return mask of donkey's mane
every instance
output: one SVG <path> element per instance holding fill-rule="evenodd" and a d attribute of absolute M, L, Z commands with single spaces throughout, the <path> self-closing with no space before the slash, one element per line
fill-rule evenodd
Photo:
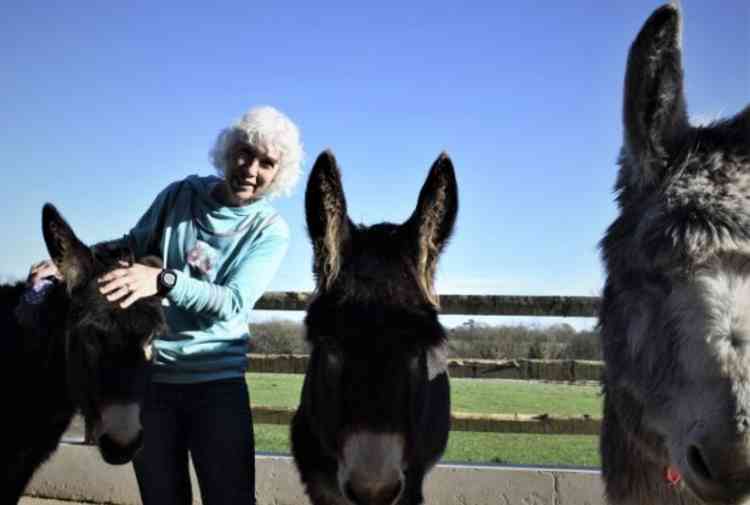
<path fill-rule="evenodd" d="M 689 272 L 722 252 L 750 251 L 750 146 L 739 146 L 731 144 L 736 135 L 736 120 L 718 122 L 714 128 L 695 128 L 690 132 L 684 149 L 668 164 L 673 167 L 658 187 L 644 188 L 629 188 L 621 176 L 617 186 L 621 214 L 608 229 L 602 245 L 605 260 L 611 263 L 610 272 L 637 270 L 643 271 L 676 269 Z M 627 173 L 635 162 L 625 152 L 621 157 L 622 173 Z"/>
<path fill-rule="evenodd" d="M 12 284 L 0 284 L 0 313 L 2 315 L 4 323 L 6 319 L 12 317 L 13 312 L 21 296 L 25 289 L 25 283 L 20 281 Z"/>

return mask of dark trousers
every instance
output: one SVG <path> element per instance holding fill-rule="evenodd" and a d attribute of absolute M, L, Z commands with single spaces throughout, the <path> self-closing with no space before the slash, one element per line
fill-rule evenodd
<path fill-rule="evenodd" d="M 192 384 L 174 384 L 152 383 L 142 410 L 144 441 L 143 448 L 133 462 L 143 505 L 193 505 L 188 462 L 188 453 L 192 458 L 204 505 L 255 505 L 254 437 L 247 386 L 243 378 Z"/>

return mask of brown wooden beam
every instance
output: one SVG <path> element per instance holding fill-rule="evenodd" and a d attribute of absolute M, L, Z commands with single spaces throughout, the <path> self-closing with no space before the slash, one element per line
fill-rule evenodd
<path fill-rule="evenodd" d="M 460 295 L 446 294 L 440 296 L 441 313 L 448 315 L 486 315 L 509 316 L 550 316 L 573 317 L 595 317 L 599 306 L 599 298 L 582 296 L 520 296 L 498 295 Z M 267 292 L 256 304 L 255 309 L 264 310 L 288 310 L 305 311 L 312 293 L 303 292 Z"/>

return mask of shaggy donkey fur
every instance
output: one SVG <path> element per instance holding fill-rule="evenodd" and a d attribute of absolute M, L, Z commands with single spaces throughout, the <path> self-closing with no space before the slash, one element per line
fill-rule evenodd
<path fill-rule="evenodd" d="M 165 329 L 160 302 L 157 298 L 142 299 L 124 311 L 113 306 L 98 291 L 96 278 L 116 266 L 119 260 L 133 261 L 129 251 L 103 245 L 90 249 L 82 244 L 55 209 L 49 204 L 43 208 L 43 231 L 49 253 L 65 277 L 65 282 L 53 285 L 40 305 L 33 307 L 33 316 L 20 323 L 16 310 L 26 288 L 23 283 L 0 286 L 0 323 L 4 331 L 2 382 L 6 425 L 0 447 L 0 504 L 16 504 L 33 473 L 53 452 L 76 410 L 80 410 L 91 427 L 103 457 L 109 463 L 120 464 L 130 461 L 140 445 L 140 426 L 137 406 L 146 388 L 144 347 L 150 336 Z"/>
<path fill-rule="evenodd" d="M 603 383 L 605 398 L 601 453 L 607 497 L 612 505 L 697 504 L 710 503 L 733 504 L 750 503 L 750 107 L 733 118 L 704 127 L 690 126 L 684 98 L 680 40 L 681 19 L 678 7 L 667 5 L 657 9 L 647 21 L 630 49 L 625 83 L 624 106 L 625 139 L 616 187 L 620 214 L 607 231 L 601 245 L 607 276 L 599 319 L 606 367 Z"/>
<path fill-rule="evenodd" d="M 308 495 L 315 505 L 415 505 L 423 502 L 422 487 L 424 476 L 440 457 L 447 442 L 450 418 L 449 387 L 445 358 L 446 335 L 438 320 L 432 283 L 437 260 L 452 231 L 458 208 L 457 186 L 451 160 L 443 153 L 432 166 L 412 217 L 401 225 L 383 223 L 368 227 L 350 222 L 337 163 L 330 152 L 321 153 L 308 181 L 306 196 L 307 223 L 314 250 L 314 269 L 317 279 L 317 291 L 306 316 L 307 338 L 312 350 L 299 408 L 291 424 L 292 451 Z"/>

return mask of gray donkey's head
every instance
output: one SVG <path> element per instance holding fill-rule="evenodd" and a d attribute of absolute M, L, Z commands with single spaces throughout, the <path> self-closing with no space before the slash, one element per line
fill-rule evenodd
<path fill-rule="evenodd" d="M 733 118 L 702 127 L 693 127 L 688 123 L 683 87 L 680 40 L 681 20 L 678 8 L 668 4 L 653 12 L 631 47 L 626 74 L 623 112 L 625 132 L 617 185 L 620 214 L 608 230 L 601 244 L 607 275 L 600 320 L 605 360 L 605 417 L 601 443 L 603 470 L 610 504 L 713 503 L 734 504 L 750 503 L 750 107 Z"/>

